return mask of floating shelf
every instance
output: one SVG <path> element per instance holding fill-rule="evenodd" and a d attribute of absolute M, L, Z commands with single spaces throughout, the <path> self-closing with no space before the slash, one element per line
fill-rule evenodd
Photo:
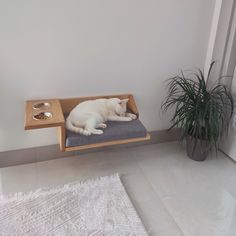
<path fill-rule="evenodd" d="M 143 137 L 128 138 L 124 138 L 120 139 L 114 138 L 110 140 L 102 141 L 102 134 L 99 138 L 101 137 L 101 140 L 94 143 L 88 142 L 88 144 L 79 145 L 75 146 L 67 146 L 67 137 L 69 137 L 68 132 L 65 127 L 65 119 L 72 109 L 80 103 L 87 100 L 92 100 L 102 98 L 110 98 L 117 97 L 121 99 L 129 99 L 127 106 L 128 110 L 135 114 L 139 117 L 138 110 L 133 97 L 131 94 L 124 94 L 120 95 L 99 96 L 89 97 L 85 97 L 62 99 L 46 99 L 38 100 L 26 101 L 25 114 L 25 130 L 38 129 L 44 128 L 55 127 L 58 129 L 58 134 L 60 146 L 61 151 L 71 151 L 102 147 L 130 143 L 143 141 L 151 139 L 149 133 L 145 131 Z M 86 137 L 88 140 L 91 137 Z M 140 125 L 145 129 L 142 124 Z"/>

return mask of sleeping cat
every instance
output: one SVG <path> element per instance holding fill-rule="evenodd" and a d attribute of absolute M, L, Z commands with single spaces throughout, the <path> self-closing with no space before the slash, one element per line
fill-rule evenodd
<path fill-rule="evenodd" d="M 103 128 L 103 129 L 107 127 L 104 122 L 109 121 L 130 121 L 138 117 L 134 114 L 130 113 L 126 113 L 128 99 L 121 100 L 118 98 L 111 98 L 109 99 L 100 99 L 84 101 L 78 105 L 72 110 L 67 118 L 66 123 L 66 128 L 73 132 L 82 134 L 87 136 L 93 134 L 102 134 L 103 132 L 102 130 L 96 128 Z"/>

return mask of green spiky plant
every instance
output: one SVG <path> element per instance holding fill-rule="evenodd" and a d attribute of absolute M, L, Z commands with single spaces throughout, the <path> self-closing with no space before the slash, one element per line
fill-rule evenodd
<path fill-rule="evenodd" d="M 162 104 L 162 109 L 165 111 L 174 108 L 174 112 L 171 121 L 173 123 L 170 129 L 177 127 L 182 130 L 182 135 L 180 139 L 182 140 L 190 136 L 194 143 L 193 153 L 194 152 L 198 141 L 206 141 L 210 147 L 214 146 L 217 152 L 218 148 L 218 143 L 223 132 L 228 128 L 233 112 L 234 104 L 232 96 L 230 92 L 225 85 L 218 83 L 208 89 L 207 82 L 211 74 L 211 72 L 215 62 L 212 62 L 206 79 L 202 70 L 198 69 L 192 72 L 190 76 L 186 77 L 183 72 L 179 75 L 168 80 L 168 93 L 166 98 Z"/>

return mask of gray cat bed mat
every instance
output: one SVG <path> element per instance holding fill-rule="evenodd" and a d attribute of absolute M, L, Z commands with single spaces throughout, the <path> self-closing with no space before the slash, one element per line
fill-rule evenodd
<path fill-rule="evenodd" d="M 127 122 L 107 122 L 107 128 L 104 129 L 104 133 L 100 135 L 94 135 L 87 136 L 76 134 L 66 130 L 65 118 L 75 106 L 84 101 L 102 98 L 112 98 L 129 99 L 127 105 L 127 110 L 134 114 L 139 118 L 138 110 L 134 98 L 132 94 L 123 94 L 119 95 L 98 96 L 90 97 L 86 97 L 55 99 L 46 99 L 26 101 L 25 112 L 25 122 L 24 126 L 25 130 L 48 128 L 54 127 L 57 128 L 60 147 L 61 152 L 69 151 L 73 151 L 93 148 L 137 142 L 145 141 L 150 139 L 150 136 L 145 128 L 139 119 Z"/>
<path fill-rule="evenodd" d="M 139 119 L 135 120 L 134 120 L 127 122 L 112 122 L 110 121 L 105 124 L 107 124 L 107 128 L 103 129 L 104 133 L 100 135 L 93 134 L 89 136 L 86 136 L 72 132 L 67 130 L 66 133 L 66 147 L 72 147 L 91 144 L 100 143 L 111 141 L 123 140 L 141 138 L 145 138 L 147 135 L 147 131 Z"/>

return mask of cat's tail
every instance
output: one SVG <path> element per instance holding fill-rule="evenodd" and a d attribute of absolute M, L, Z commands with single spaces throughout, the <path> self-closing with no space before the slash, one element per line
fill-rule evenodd
<path fill-rule="evenodd" d="M 87 135 L 91 135 L 91 132 L 88 131 L 82 128 L 78 127 L 73 124 L 69 118 L 67 118 L 66 121 L 66 128 L 70 131 L 84 135 L 89 136 Z"/>

